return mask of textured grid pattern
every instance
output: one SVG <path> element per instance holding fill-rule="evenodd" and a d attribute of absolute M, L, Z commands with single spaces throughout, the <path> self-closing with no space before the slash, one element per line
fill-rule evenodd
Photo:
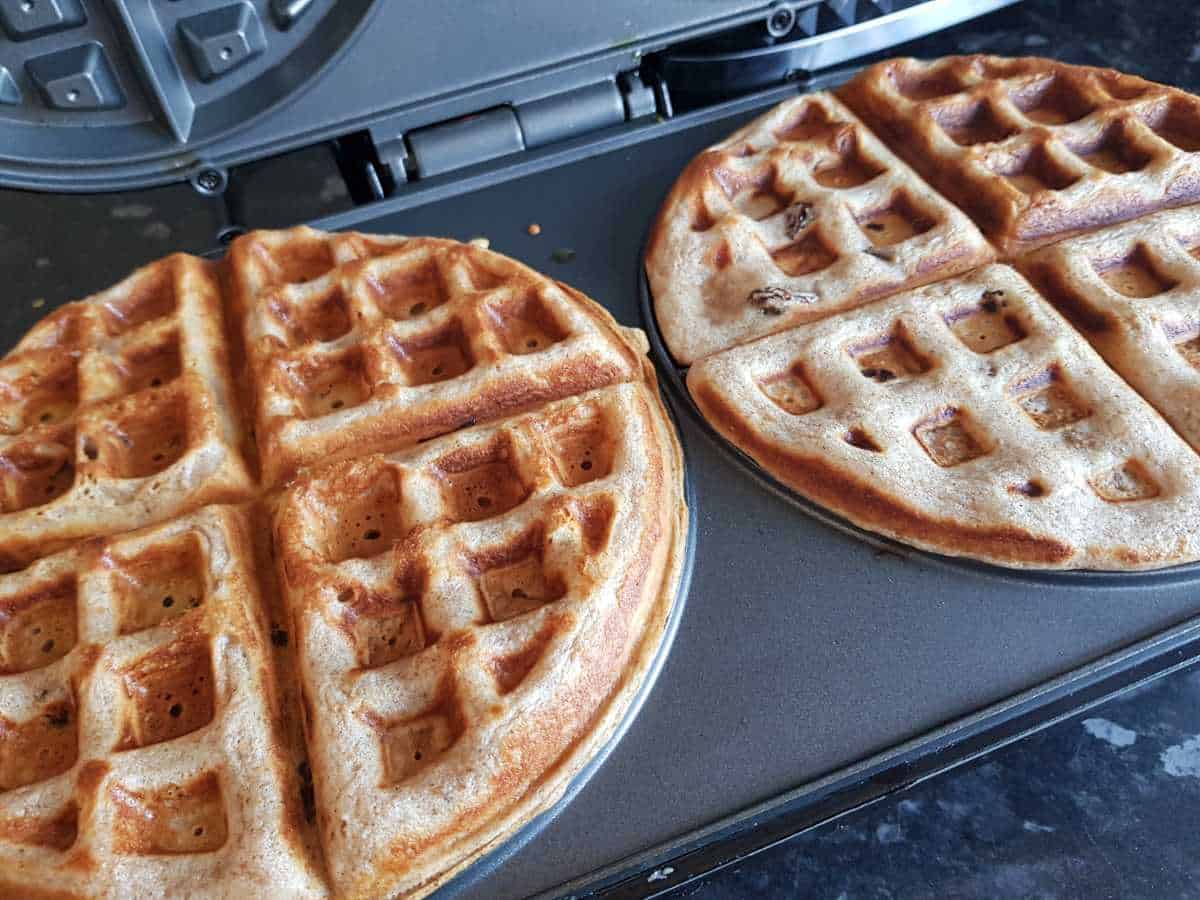
<path fill-rule="evenodd" d="M 202 260 L 176 255 L 138 271 L 124 282 L 86 301 L 59 309 L 28 333 L 0 365 L 0 568 L 9 569 L 81 538 L 113 533 L 161 520 L 207 503 L 245 497 L 253 486 L 242 457 L 240 425 L 223 345 L 221 299 L 215 270 Z"/>
<path fill-rule="evenodd" d="M 1142 402 L 1012 269 L 994 266 L 714 356 L 691 368 L 687 384 L 709 420 L 795 488 L 858 523 L 942 553 L 965 553 L 1013 565 L 1133 567 L 1193 559 L 1200 553 L 1200 460 L 1151 408 Z"/>
<path fill-rule="evenodd" d="M 948 58 L 929 63 L 908 59 L 890 60 L 867 69 L 839 91 L 841 97 L 938 189 L 969 212 L 1003 253 L 1016 254 L 1079 231 L 1200 200 L 1200 100 L 1181 91 L 1108 70 L 1069 66 L 1047 59 L 1007 59 L 977 56 Z"/>
<path fill-rule="evenodd" d="M 639 386 L 623 385 L 564 400 L 495 428 L 480 428 L 401 454 L 342 463 L 288 491 L 277 516 L 276 539 L 296 633 L 300 636 L 300 666 L 314 702 L 310 736 L 316 790 L 326 801 L 320 823 L 334 880 L 351 892 L 371 893 L 366 880 L 380 859 L 409 856 L 405 884 L 416 884 L 442 866 L 426 852 L 429 835 L 493 827 L 481 813 L 528 790 L 549 763 L 582 737 L 589 705 L 568 700 L 589 693 L 595 665 L 623 667 L 621 646 L 610 645 L 610 628 L 621 626 L 622 582 L 636 579 L 645 559 L 646 511 L 671 516 L 660 458 L 665 439 Z"/>
<path fill-rule="evenodd" d="M 111 894 L 181 896 L 211 891 L 216 883 L 229 895 L 266 889 L 292 896 L 317 896 L 324 890 L 297 842 L 298 784 L 278 760 L 263 625 L 246 520 L 233 508 L 213 507 L 163 526 L 52 556 L 17 574 L 0 576 L 0 894 L 7 880 L 51 890 Z M 106 861 L 103 883 L 94 882 L 98 861 Z"/>
<path fill-rule="evenodd" d="M 699 156 L 681 176 L 662 210 L 647 253 L 647 268 L 661 326 L 674 357 L 684 364 L 733 344 L 969 269 L 991 259 L 991 249 L 965 216 L 928 188 L 830 94 L 811 94 L 789 100 Z"/>
<path fill-rule="evenodd" d="M 416 239 L 399 244 L 297 231 L 242 241 L 232 251 L 240 300 L 246 312 L 246 342 L 256 387 L 256 431 L 266 483 L 273 485 L 303 465 L 387 447 L 402 446 L 569 395 L 640 376 L 640 364 L 629 349 L 611 337 L 612 321 L 581 305 L 565 289 L 503 257 L 447 241 Z"/>
<path fill-rule="evenodd" d="M 1127 381 L 1149 400 L 1193 447 L 1200 448 L 1200 215 L 1195 208 L 1168 211 L 1058 244 L 1032 255 L 1023 262 L 1026 270 L 1044 292 Z"/>

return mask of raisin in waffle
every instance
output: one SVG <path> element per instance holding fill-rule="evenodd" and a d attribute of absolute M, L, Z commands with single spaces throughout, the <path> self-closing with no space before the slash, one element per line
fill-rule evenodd
<path fill-rule="evenodd" d="M 1190 444 L 1200 451 L 1200 208 L 1171 210 L 1051 246 L 1027 257 L 1022 264 L 1027 274 L 1123 378 L 1147 398 Z"/>
<path fill-rule="evenodd" d="M 618 325 L 595 303 L 503 257 L 449 241 L 324 234 L 300 229 L 241 237 L 221 264 L 174 257 L 141 271 L 117 288 L 50 315 L 1 364 L 5 512 L 0 518 L 0 559 L 11 572 L 0 576 L 0 896 L 417 896 L 426 894 L 548 807 L 616 729 L 661 645 L 680 574 L 686 525 L 680 448 L 659 398 L 643 335 Z M 23 530 L 44 519 L 34 540 Z"/>
<path fill-rule="evenodd" d="M 1068 65 L 1050 59 L 968 56 L 921 62 L 910 59 L 891 59 L 868 68 L 839 90 L 839 96 L 923 176 L 971 215 L 1002 253 L 1013 256 L 1080 231 L 1200 200 L 1200 104 L 1199 99 L 1181 91 L 1110 70 Z"/>
<path fill-rule="evenodd" d="M 680 176 L 659 215 L 647 247 L 646 264 L 661 329 L 674 358 L 683 365 L 734 344 L 970 269 L 993 258 L 991 249 L 966 216 L 925 185 L 830 94 L 810 94 L 787 101 L 697 157 Z"/>
<path fill-rule="evenodd" d="M 1200 558 L 1200 458 L 1013 269 L 993 266 L 711 356 L 689 369 L 688 388 L 713 427 L 787 485 L 859 525 L 936 552 L 974 557 L 1015 567 L 1148 568 Z"/>

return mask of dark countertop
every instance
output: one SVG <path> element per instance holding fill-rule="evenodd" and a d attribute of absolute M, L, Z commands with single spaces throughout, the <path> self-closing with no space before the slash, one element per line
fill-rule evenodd
<path fill-rule="evenodd" d="M 1200 897 L 1200 855 L 1195 852 L 1195 835 L 1200 832 L 1200 668 L 1173 674 L 997 752 L 977 763 L 931 780 L 785 842 L 684 890 L 683 894 L 705 898 L 774 894 L 849 900 L 869 898 L 1081 898 Z M 50 305 L 108 285 L 136 265 L 173 250 L 205 251 L 227 220 L 223 206 L 183 185 L 118 195 L 61 198 L 0 192 L 0 270 L 34 306 Z M 1178 0 L 1028 0 L 1023 5 L 904 48 L 917 55 L 983 51 L 1054 56 L 1072 62 L 1103 64 L 1200 91 L 1200 5 Z M 284 183 L 256 184 L 269 200 L 248 192 L 233 201 L 240 223 L 276 227 L 348 206 L 330 154 L 304 151 L 283 172 Z M 287 190 L 287 178 L 322 185 L 312 209 Z M 83 235 L 83 247 L 67 242 Z"/>
<path fill-rule="evenodd" d="M 760 895 L 788 895 L 839 900 L 942 898 L 1042 898 L 1058 900 L 1200 897 L 1200 857 L 1195 848 L 1200 829 L 1200 668 L 1193 667 L 1128 693 L 986 757 L 984 761 L 931 780 L 799 836 L 714 875 L 681 893 L 706 900 Z M 1200 92 L 1200 4 L 1163 0 L 1028 0 L 1020 7 L 909 45 L 912 55 L 933 56 L 962 52 L 1047 55 L 1077 63 L 1102 64 Z"/>

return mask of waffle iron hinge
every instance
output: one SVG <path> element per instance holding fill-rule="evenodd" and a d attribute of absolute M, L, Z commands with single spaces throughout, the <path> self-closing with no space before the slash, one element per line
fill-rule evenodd
<path fill-rule="evenodd" d="M 403 183 L 427 179 L 649 117 L 670 115 L 670 103 L 664 87 L 649 84 L 636 69 L 571 90 L 522 103 L 496 106 L 454 119 L 404 131 L 386 123 L 368 128 L 370 145 L 352 165 L 358 165 L 373 200 L 389 196 Z"/>

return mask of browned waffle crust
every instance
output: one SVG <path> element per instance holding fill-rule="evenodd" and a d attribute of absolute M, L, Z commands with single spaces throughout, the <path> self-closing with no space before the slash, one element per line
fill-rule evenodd
<path fill-rule="evenodd" d="M 1050 59 L 967 56 L 925 62 L 909 59 L 889 60 L 870 67 L 838 91 L 838 95 L 941 192 L 969 213 L 1003 254 L 1015 255 L 1083 230 L 1121 221 L 1161 209 L 1200 201 L 1200 100 L 1182 91 L 1111 70 L 1068 65 Z"/>
<path fill-rule="evenodd" d="M 117 287 L 51 314 L 0 363 L 0 560 L 8 574 L 0 575 L 0 897 L 222 896 L 365 897 L 426 894 L 549 806 L 614 731 L 658 650 L 678 581 L 685 528 L 681 452 L 658 395 L 642 335 L 621 328 L 596 304 L 504 257 L 450 241 L 335 235 L 299 229 L 241 237 L 221 264 L 175 256 L 139 271 Z"/>
<path fill-rule="evenodd" d="M 1195 486 L 1200 469 L 1200 322 L 1195 297 L 1200 283 L 1200 206 L 1180 206 L 1200 199 L 1200 100 L 1180 91 L 1113 71 L 1065 65 L 1050 60 L 961 57 L 933 61 L 889 60 L 866 69 L 836 93 L 861 119 L 820 93 L 789 100 L 695 159 L 666 200 L 647 251 L 647 272 L 660 325 L 676 359 L 691 364 L 687 388 L 713 427 L 786 485 L 861 526 L 927 549 L 1018 567 L 1134 569 L 1200 559 L 1200 509 Z M 938 211 L 938 228 L 905 230 L 886 256 L 897 279 L 868 289 L 865 230 L 860 194 L 876 206 L 901 192 Z M 831 285 L 785 279 L 767 261 L 818 239 L 845 268 Z M 880 146 L 880 140 L 970 216 L 1001 255 L 1034 280 L 1032 285 L 1006 265 L 959 273 L 988 259 L 972 224 Z M 844 167 L 854 148 L 853 184 L 814 194 L 826 166 Z M 825 227 L 841 215 L 860 229 Z"/>

